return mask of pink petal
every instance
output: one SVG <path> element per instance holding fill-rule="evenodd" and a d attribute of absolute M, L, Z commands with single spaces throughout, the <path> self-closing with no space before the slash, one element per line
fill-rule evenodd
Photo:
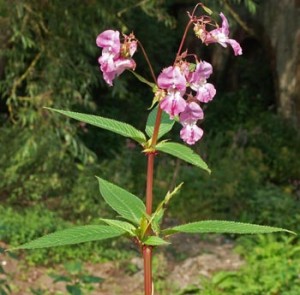
<path fill-rule="evenodd" d="M 206 103 L 212 100 L 216 93 L 216 90 L 213 84 L 210 83 L 206 83 L 197 89 L 197 91 L 196 98 L 201 102 Z"/>
<path fill-rule="evenodd" d="M 180 67 L 175 66 L 175 67 L 170 66 L 170 67 L 164 69 L 160 75 L 158 77 L 157 81 L 157 85 L 162 89 L 170 89 L 168 88 L 176 89 L 181 91 L 185 91 L 186 87 L 186 81 L 185 77 L 181 72 L 179 68 Z"/>
<path fill-rule="evenodd" d="M 113 86 L 113 80 L 114 80 L 116 76 L 116 72 L 114 71 L 110 72 L 103 72 L 103 77 L 106 82 L 109 86 Z"/>
<path fill-rule="evenodd" d="M 187 125 L 182 128 L 180 132 L 180 136 L 183 141 L 190 145 L 192 145 L 199 141 L 203 135 L 203 130 L 196 125 L 195 124 L 193 125 Z"/>
<path fill-rule="evenodd" d="M 221 28 L 223 33 L 227 36 L 229 35 L 229 26 L 228 21 L 224 14 L 222 13 L 220 13 L 220 15 L 222 19 L 222 26 Z"/>
<path fill-rule="evenodd" d="M 197 63 L 195 71 L 191 73 L 191 74 L 188 79 L 189 83 L 198 84 L 202 83 L 204 79 L 205 80 L 208 79 L 211 74 L 212 74 L 213 70 L 212 65 L 209 63 L 205 61 L 201 61 L 200 63 Z"/>
<path fill-rule="evenodd" d="M 240 55 L 242 55 L 242 49 L 240 45 L 237 41 L 233 39 L 229 39 L 228 42 L 230 44 L 234 51 L 235 56 Z"/>
<path fill-rule="evenodd" d="M 130 58 L 131 59 L 129 59 L 120 58 L 115 61 L 115 66 L 117 75 L 120 75 L 123 71 L 127 69 L 131 69 L 134 70 L 136 66 L 136 64 L 134 60 Z"/>
<path fill-rule="evenodd" d="M 120 52 L 120 33 L 117 31 L 110 30 L 106 30 L 97 36 L 96 43 L 98 47 L 105 48 L 109 48 L 111 52 L 112 52 L 115 54 L 119 54 Z"/>
<path fill-rule="evenodd" d="M 186 105 L 186 101 L 182 98 L 181 93 L 178 91 L 170 91 L 167 96 L 161 101 L 160 106 L 162 110 L 169 114 L 171 119 L 175 116 L 176 116 L 180 113 L 185 110 Z"/>
<path fill-rule="evenodd" d="M 98 61 L 101 66 L 101 70 L 105 72 L 108 72 L 115 71 L 114 55 L 112 54 L 106 54 L 103 49 L 103 53 L 102 56 L 99 57 Z"/>
<path fill-rule="evenodd" d="M 204 118 L 204 114 L 202 109 L 199 105 L 199 104 L 195 102 L 192 102 L 187 104 L 185 109 L 184 111 L 180 113 L 180 120 L 181 124 L 185 125 L 188 124 L 193 124 L 191 123 L 198 121 L 196 120 L 202 119 Z"/>

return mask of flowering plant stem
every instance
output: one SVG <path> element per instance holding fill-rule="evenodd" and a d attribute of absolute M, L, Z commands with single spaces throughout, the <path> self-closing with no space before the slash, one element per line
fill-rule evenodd
<path fill-rule="evenodd" d="M 153 188 L 154 166 L 154 162 L 156 153 L 155 151 L 147 154 L 148 159 L 147 164 L 147 169 L 146 192 L 146 212 L 148 216 L 152 216 L 153 193 Z M 153 247 L 151 246 L 144 245 L 142 251 L 143 251 L 144 267 L 144 285 L 145 295 L 152 295 L 152 251 Z M 161 120 L 162 111 L 159 107 L 158 110 L 155 122 L 154 130 L 151 143 L 152 146 L 155 146 L 157 140 L 159 128 Z M 150 231 L 148 227 L 148 233 Z"/>
<path fill-rule="evenodd" d="M 102 240 L 121 236 L 125 236 L 136 242 L 139 247 L 143 257 L 144 271 L 144 295 L 153 295 L 154 291 L 152 275 L 152 257 L 154 247 L 170 245 L 169 237 L 178 233 L 203 234 L 210 233 L 243 234 L 285 232 L 293 232 L 280 228 L 220 220 L 205 220 L 188 223 L 165 229 L 161 227 L 166 208 L 171 199 L 181 188 L 183 183 L 179 184 L 171 191 L 167 192 L 153 213 L 153 195 L 154 163 L 157 152 L 168 154 L 209 173 L 211 172 L 208 166 L 197 153 L 185 145 L 167 140 L 160 139 L 172 129 L 175 121 L 182 125 L 180 136 L 185 143 L 192 145 L 201 139 L 204 130 L 197 126 L 197 122 L 205 117 L 201 105 L 207 103 L 213 99 L 216 93 L 215 86 L 207 81 L 213 71 L 212 65 L 203 60 L 199 60 L 195 54 L 189 54 L 187 50 L 181 52 L 189 29 L 193 24 L 195 35 L 205 44 L 218 43 L 224 47 L 231 46 L 235 55 L 242 55 L 242 49 L 237 41 L 229 38 L 229 25 L 224 13 L 219 13 L 223 23 L 220 27 L 209 15 L 195 16 L 196 8 L 200 6 L 210 15 L 212 11 L 199 2 L 192 13 L 188 13 L 189 21 L 186 27 L 173 65 L 163 69 L 157 78 L 154 72 L 150 61 L 140 41 L 136 39 L 133 33 L 127 36 L 123 34 L 123 42 L 121 42 L 119 31 L 107 30 L 98 35 L 96 42 L 102 50 L 102 55 L 98 59 L 104 80 L 112 87 L 114 79 L 126 70 L 130 70 L 136 77 L 140 81 L 151 87 L 154 97 L 144 132 L 127 123 L 105 117 L 55 109 L 51 110 L 82 122 L 110 131 L 135 141 L 142 146 L 144 152 L 147 157 L 146 198 L 145 203 L 137 196 L 113 183 L 98 177 L 99 188 L 104 201 L 119 215 L 118 219 L 100 219 L 103 224 L 95 225 L 76 226 L 49 234 L 15 248 L 16 249 L 30 249 L 69 245 Z M 154 84 L 138 74 L 133 72 L 137 64 L 132 57 L 136 50 L 138 45 L 146 59 Z M 212 26 L 216 28 L 212 30 L 206 30 Z"/>

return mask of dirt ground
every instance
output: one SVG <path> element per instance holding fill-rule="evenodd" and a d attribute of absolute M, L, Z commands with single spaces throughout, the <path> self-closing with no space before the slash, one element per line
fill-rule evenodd
<path fill-rule="evenodd" d="M 201 277 L 209 277 L 215 272 L 221 270 L 231 270 L 238 269 L 243 263 L 242 259 L 233 251 L 233 243 L 222 237 L 212 236 L 203 241 L 199 237 L 195 236 L 181 234 L 176 236 L 171 245 L 155 251 L 153 265 L 155 284 L 155 293 L 160 295 L 171 294 L 175 291 L 182 290 L 191 285 L 197 286 L 201 286 Z M 117 295 L 122 294 L 143 295 L 143 262 L 141 257 L 136 257 L 126 261 L 114 261 L 98 264 L 84 264 L 84 269 L 90 274 L 104 278 L 103 282 L 97 285 L 93 285 L 95 290 L 86 291 L 82 294 L 101 295 Z M 49 277 L 47 268 L 41 267 L 28 267 L 16 260 L 10 258 L 6 255 L 0 254 L 0 263 L 9 276 L 12 283 L 12 295 L 32 295 L 30 288 L 45 290 L 44 294 L 50 295 L 67 294 L 64 283 L 53 283 L 53 279 Z M 61 273 L 63 269 L 59 264 L 55 269 L 57 273 Z"/>

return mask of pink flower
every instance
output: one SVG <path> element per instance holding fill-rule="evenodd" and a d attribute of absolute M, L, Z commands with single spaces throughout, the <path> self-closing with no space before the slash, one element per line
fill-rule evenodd
<path fill-rule="evenodd" d="M 227 18 L 225 17 L 223 13 L 219 13 L 222 19 L 222 26 L 218 28 L 208 32 L 205 28 L 205 25 L 197 24 L 195 24 L 194 31 L 195 29 L 196 36 L 198 36 L 205 44 L 218 43 L 224 47 L 227 47 L 227 44 L 230 44 L 234 51 L 235 56 L 236 55 L 241 55 L 242 53 L 242 49 L 240 45 L 237 41 L 233 39 L 229 39 L 229 26 Z"/>
<path fill-rule="evenodd" d="M 157 81 L 157 85 L 162 89 L 174 89 L 178 90 L 183 91 L 185 92 L 186 86 L 186 80 L 185 76 L 181 73 L 180 68 L 176 66 L 171 66 L 169 67 L 164 69 L 160 75 L 158 77 Z"/>
<path fill-rule="evenodd" d="M 196 67 L 195 71 L 191 73 L 189 78 L 188 80 L 190 84 L 191 89 L 192 89 L 197 92 L 196 94 L 196 98 L 201 102 L 206 103 L 212 100 L 216 93 L 216 90 L 213 84 L 209 83 L 207 83 L 206 79 L 212 74 L 213 68 L 212 70 L 212 65 L 207 62 L 203 61 L 196 65 Z"/>
<path fill-rule="evenodd" d="M 203 135 L 203 130 L 195 124 L 189 125 L 191 124 L 188 124 L 182 128 L 180 132 L 180 136 L 183 141 L 190 145 L 192 145 L 199 141 Z"/>
<path fill-rule="evenodd" d="M 107 84 L 111 86 L 113 85 L 113 80 L 123 72 L 127 69 L 135 69 L 136 65 L 135 61 L 131 57 L 135 52 L 137 48 L 137 43 L 132 33 L 130 36 L 123 35 L 125 36 L 125 42 L 121 45 L 120 38 L 120 32 L 111 30 L 107 30 L 98 35 L 96 40 L 97 46 L 102 47 L 102 54 L 98 61 L 100 65 L 100 68 L 103 73 L 103 77 Z"/>
<path fill-rule="evenodd" d="M 209 78 L 213 71 L 212 65 L 209 63 L 205 61 L 200 61 L 202 62 L 197 63 L 196 68 L 194 72 L 190 73 L 188 80 L 188 82 L 192 84 L 196 83 L 196 84 Z"/>
<path fill-rule="evenodd" d="M 187 103 L 185 110 L 180 114 L 180 120 L 181 124 L 185 125 L 188 124 L 192 124 L 196 122 L 198 120 L 200 120 L 204 118 L 204 114 L 202 109 L 201 108 L 198 103 L 194 102 L 189 102 L 191 103 Z"/>
<path fill-rule="evenodd" d="M 110 52 L 115 55 L 118 55 L 120 52 L 120 33 L 117 31 L 110 30 L 106 30 L 97 36 L 96 42 L 97 46 L 102 48 L 106 48 L 108 52 Z"/>
<path fill-rule="evenodd" d="M 113 80 L 127 69 L 131 69 L 135 70 L 136 64 L 133 59 L 129 59 L 119 58 L 114 61 L 110 62 L 112 61 L 101 60 L 102 56 L 99 59 L 100 66 L 101 64 L 100 68 L 103 73 L 103 77 L 105 81 L 106 81 L 108 85 L 112 86 L 113 84 L 112 85 Z"/>
<path fill-rule="evenodd" d="M 191 88 L 197 91 L 197 92 L 195 97 L 201 102 L 206 103 L 212 100 L 216 93 L 216 90 L 213 84 L 204 82 L 206 83 L 202 83 L 198 84 L 196 87 L 192 88 L 194 87 Z"/>
<path fill-rule="evenodd" d="M 167 96 L 162 100 L 160 104 L 160 108 L 170 115 L 170 118 L 173 119 L 173 117 L 178 115 L 180 113 L 185 110 L 186 105 L 186 101 L 185 100 L 182 96 L 181 92 L 177 90 L 172 90 L 168 91 Z"/>

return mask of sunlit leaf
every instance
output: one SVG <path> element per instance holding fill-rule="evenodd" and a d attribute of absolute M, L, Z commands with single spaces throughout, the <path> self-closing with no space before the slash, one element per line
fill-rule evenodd
<path fill-rule="evenodd" d="M 164 230 L 164 234 L 173 234 L 177 232 L 192 233 L 212 233 L 227 234 L 225 233 L 234 234 L 258 234 L 280 232 L 285 232 L 295 234 L 294 232 L 284 229 L 275 227 L 265 226 L 253 224 L 243 223 L 230 221 L 208 220 L 206 221 L 201 221 L 189 223 L 181 225 L 168 229 Z"/>
<path fill-rule="evenodd" d="M 170 243 L 157 236 L 149 236 L 143 240 L 143 243 L 147 245 L 157 246 L 166 245 L 170 244 Z"/>
<path fill-rule="evenodd" d="M 107 204 L 124 218 L 135 223 L 139 225 L 142 217 L 145 213 L 146 209 L 144 203 L 136 196 L 132 194 L 124 189 L 105 180 L 98 177 L 97 178 L 99 182 L 100 191 Z"/>
<path fill-rule="evenodd" d="M 125 231 L 132 235 L 133 235 L 136 228 L 131 224 L 130 223 L 118 220 L 109 219 L 105 219 L 101 218 L 100 220 L 104 222 L 113 227 L 115 227 Z"/>
<path fill-rule="evenodd" d="M 205 170 L 210 173 L 211 171 L 206 164 L 199 155 L 195 153 L 192 149 L 182 144 L 171 142 L 159 142 L 161 143 L 157 144 L 155 148 L 158 150 L 176 157 L 200 168 Z"/>
<path fill-rule="evenodd" d="M 79 121 L 87 123 L 92 125 L 118 134 L 132 139 L 140 143 L 146 142 L 146 138 L 145 135 L 134 127 L 126 123 L 111 119 L 99 116 L 68 111 L 59 110 L 50 108 L 46 108 L 59 113 Z"/>
<path fill-rule="evenodd" d="M 84 226 L 78 226 L 55 232 L 44 236 L 9 250 L 22 249 L 30 249 L 52 247 L 83 243 L 83 242 L 96 241 L 117 237 L 125 233 L 125 231 L 114 227 L 103 225 L 88 225 Z"/>

